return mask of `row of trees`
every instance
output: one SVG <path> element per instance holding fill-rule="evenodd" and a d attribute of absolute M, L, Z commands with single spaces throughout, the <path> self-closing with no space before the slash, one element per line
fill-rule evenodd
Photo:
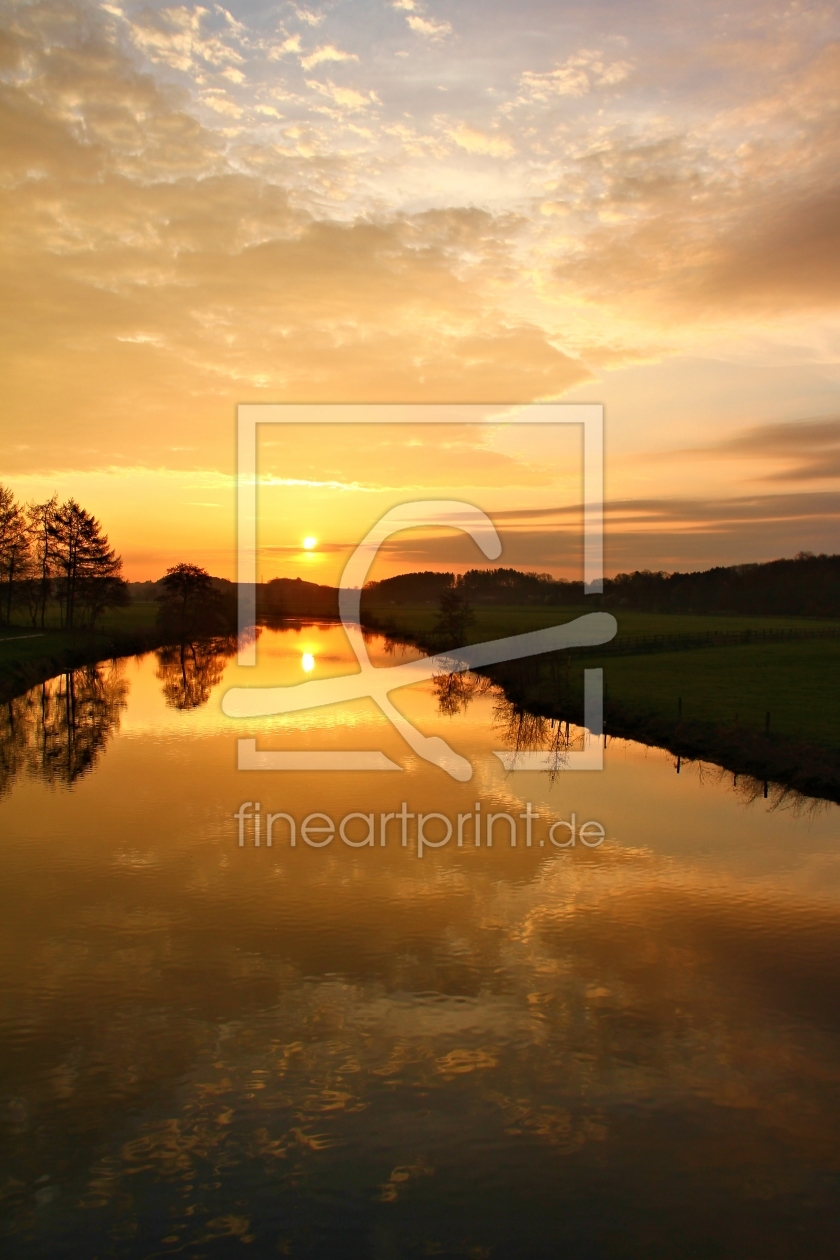
<path fill-rule="evenodd" d="M 365 585 L 361 608 L 374 611 L 383 605 L 438 604 L 447 592 L 457 592 L 468 604 L 582 606 L 682 613 L 735 613 L 840 617 L 840 555 L 800 553 L 794 558 L 721 567 L 695 572 L 654 572 L 643 570 L 604 579 L 602 595 L 588 595 L 581 581 L 554 579 L 549 574 L 502 568 L 468 571 L 462 575 L 427 571 L 400 575 Z"/>
<path fill-rule="evenodd" d="M 34 626 L 44 627 L 54 612 L 60 625 L 67 630 L 82 626 L 94 627 L 104 609 L 128 602 L 128 587 L 122 576 L 122 561 L 111 546 L 98 521 L 72 498 L 60 504 L 56 496 L 43 503 L 19 504 L 10 489 L 0 485 L 0 624 L 11 624 L 13 615 L 22 612 Z"/>
<path fill-rule="evenodd" d="M 526 572 L 502 567 L 483 570 L 472 569 L 459 576 L 449 572 L 426 571 L 402 574 L 377 581 L 368 582 L 364 587 L 363 604 L 438 604 L 446 591 L 457 590 L 463 598 L 472 604 L 539 604 L 560 602 L 567 586 L 575 585 L 583 595 L 582 584 L 556 582 L 548 573 Z"/>

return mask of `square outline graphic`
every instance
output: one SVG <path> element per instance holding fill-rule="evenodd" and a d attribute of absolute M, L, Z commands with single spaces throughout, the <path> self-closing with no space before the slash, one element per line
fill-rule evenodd
<path fill-rule="evenodd" d="M 584 431 L 583 454 L 583 550 L 585 593 L 600 593 L 603 588 L 603 495 L 604 467 L 603 404 L 590 403 L 468 404 L 301 404 L 246 403 L 238 405 L 237 432 L 237 571 L 239 644 L 237 664 L 244 667 L 256 666 L 256 638 L 241 633 L 256 622 L 256 546 L 257 432 L 258 424 L 404 424 L 485 425 L 582 424 Z M 584 723 L 590 734 L 590 747 L 583 752 L 567 753 L 563 769 L 603 769 L 603 683 L 601 670 L 585 670 Z M 316 754 L 257 752 L 256 740 L 239 739 L 239 769 L 304 769 L 300 759 Z M 507 770 L 550 770 L 545 752 L 495 752 Z M 359 769 L 402 769 L 382 754 L 360 754 Z M 329 764 L 335 754 L 321 754 L 324 768 L 352 768 Z"/>

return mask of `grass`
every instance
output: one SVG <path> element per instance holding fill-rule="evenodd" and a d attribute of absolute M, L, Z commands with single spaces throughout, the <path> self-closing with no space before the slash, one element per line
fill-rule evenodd
<path fill-rule="evenodd" d="M 672 634 L 701 634 L 710 632 L 764 629 L 772 630 L 789 629 L 799 630 L 827 628 L 835 623 L 795 617 L 759 617 L 740 615 L 660 614 L 609 609 L 618 622 L 617 638 Z M 564 623 L 597 610 L 591 606 L 567 607 L 526 606 L 510 605 L 501 607 L 481 606 L 474 608 L 475 620 L 468 637 L 470 643 L 513 635 Z M 431 633 L 438 618 L 437 608 L 429 605 L 370 605 L 370 610 L 380 621 L 391 623 L 397 631 L 405 633 Z"/>
<path fill-rule="evenodd" d="M 790 642 L 735 644 L 619 656 L 588 654 L 583 662 L 572 653 L 567 677 L 565 662 L 551 670 L 538 661 L 524 663 L 516 670 L 523 693 L 532 697 L 579 697 L 582 693 L 582 667 L 603 668 L 608 698 L 624 710 L 676 722 L 681 697 L 683 721 L 698 721 L 722 726 L 737 725 L 756 733 L 764 733 L 767 713 L 771 714 L 771 732 L 789 739 L 806 740 L 833 749 L 840 748 L 840 639 L 812 639 Z M 829 629 L 834 623 L 789 617 L 705 616 L 617 611 L 617 640 L 656 635 L 696 635 L 713 631 Z M 591 609 L 583 608 L 507 607 L 478 607 L 468 638 L 472 642 L 512 635 L 568 621 Z M 437 610 L 428 606 L 389 607 L 376 610 L 398 630 L 419 635 L 433 631 Z"/>
<path fill-rule="evenodd" d="M 604 668 L 607 712 L 619 727 L 637 721 L 640 738 L 667 742 L 694 727 L 713 749 L 715 730 L 731 751 L 739 742 L 764 741 L 766 716 L 770 712 L 770 742 L 783 741 L 791 748 L 819 749 L 836 765 L 840 746 L 840 640 L 815 638 L 789 642 L 737 644 L 613 656 L 562 654 L 499 668 L 498 676 L 512 698 L 541 712 L 579 720 L 584 668 Z M 107 612 L 95 634 L 48 627 L 43 633 L 22 625 L 0 631 L 0 696 L 9 697 L 55 673 L 114 654 L 129 653 L 154 646 L 156 603 L 140 602 Z M 644 613 L 617 610 L 618 639 L 750 630 L 823 630 L 836 623 L 791 617 L 712 616 Z M 590 611 L 591 607 L 478 606 L 468 639 L 472 642 L 509 636 L 568 621 Z M 430 605 L 379 605 L 369 611 L 396 636 L 412 638 L 433 632 L 438 610 Z"/>
<path fill-rule="evenodd" d="M 42 632 L 39 628 L 21 624 L 0 629 L 0 698 L 7 699 L 66 669 L 76 668 L 111 656 L 141 651 L 155 644 L 155 621 L 158 606 L 154 602 L 137 602 L 122 608 L 107 610 L 95 631 L 84 629 L 70 631 L 48 624 Z"/>
<path fill-rule="evenodd" d="M 625 655 L 563 653 L 498 667 L 492 671 L 512 701 L 548 716 L 581 720 L 584 668 L 603 668 L 608 729 L 657 742 L 716 758 L 736 769 L 764 764 L 792 782 L 816 749 L 820 753 L 822 782 L 832 779 L 840 751 L 840 638 L 804 638 L 796 641 L 698 646 L 676 651 L 631 652 Z M 796 630 L 802 632 L 828 630 L 837 623 L 803 618 L 660 614 L 617 610 L 617 641 L 653 636 L 693 636 L 715 632 Z M 469 642 L 512 635 L 571 620 L 591 608 L 505 607 L 476 607 Z M 396 632 L 409 637 L 431 633 L 438 615 L 431 606 L 381 606 L 374 612 Z M 765 731 L 768 711 L 770 715 L 769 739 Z"/>
<path fill-rule="evenodd" d="M 818 745 L 840 751 L 840 639 L 702 648 L 685 652 L 666 652 L 655 655 L 586 659 L 586 667 L 603 667 L 608 698 L 626 710 L 650 714 L 667 721 L 700 722 L 739 728 L 763 734 L 769 712 L 771 735 Z"/>

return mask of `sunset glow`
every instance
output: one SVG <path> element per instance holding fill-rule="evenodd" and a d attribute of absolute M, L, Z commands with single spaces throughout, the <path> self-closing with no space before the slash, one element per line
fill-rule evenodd
<path fill-rule="evenodd" d="M 199 0 L 4 0 L 0 14 L 0 406 L 0 1231 L 13 1257 L 195 1258 L 649 1260 L 826 1260 L 840 1251 L 840 305 L 840 0 Z"/>
<path fill-rule="evenodd" d="M 828 547 L 836 531 L 838 479 L 838 309 L 837 92 L 840 70 L 835 9 L 795 6 L 781 17 L 766 4 L 686 6 L 580 5 L 336 5 L 308 13 L 294 7 L 87 4 L 10 4 L 6 129 L 18 137 L 6 160 L 3 267 L 6 292 L 4 474 L 20 498 L 76 493 L 104 521 L 132 579 L 156 577 L 187 552 L 220 576 L 233 576 L 235 406 L 242 401 L 524 402 L 551 398 L 605 403 L 613 569 L 655 562 L 640 522 L 655 520 L 665 567 L 754 559 Z M 458 435 L 445 449 L 424 431 L 354 456 L 327 442 L 261 443 L 261 475 L 287 494 L 274 513 L 266 572 L 294 575 L 300 560 L 299 511 L 317 506 L 326 572 L 348 518 L 371 519 L 371 496 L 427 494 L 453 480 L 532 479 L 539 450 L 498 450 Z M 572 503 L 580 489 L 571 475 L 560 502 Z"/>

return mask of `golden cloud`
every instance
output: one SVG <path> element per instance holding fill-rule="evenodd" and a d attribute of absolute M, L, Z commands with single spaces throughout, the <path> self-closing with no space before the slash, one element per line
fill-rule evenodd
<path fill-rule="evenodd" d="M 3 131 L 14 139 L 4 158 L 3 277 L 6 288 L 3 345 L 8 415 L 4 456 L 7 467 L 151 461 L 200 462 L 207 467 L 227 463 L 233 407 L 241 400 L 351 401 L 355 400 L 520 401 L 556 394 L 589 374 L 584 366 L 555 347 L 541 326 L 507 314 L 488 298 L 488 282 L 514 221 L 469 209 L 338 223 L 298 210 L 276 179 L 231 170 L 219 136 L 185 111 L 182 97 L 140 72 L 106 39 L 44 49 L 33 36 L 15 34 L 5 44 L 8 63 L 33 65 L 32 76 L 2 89 Z"/>

